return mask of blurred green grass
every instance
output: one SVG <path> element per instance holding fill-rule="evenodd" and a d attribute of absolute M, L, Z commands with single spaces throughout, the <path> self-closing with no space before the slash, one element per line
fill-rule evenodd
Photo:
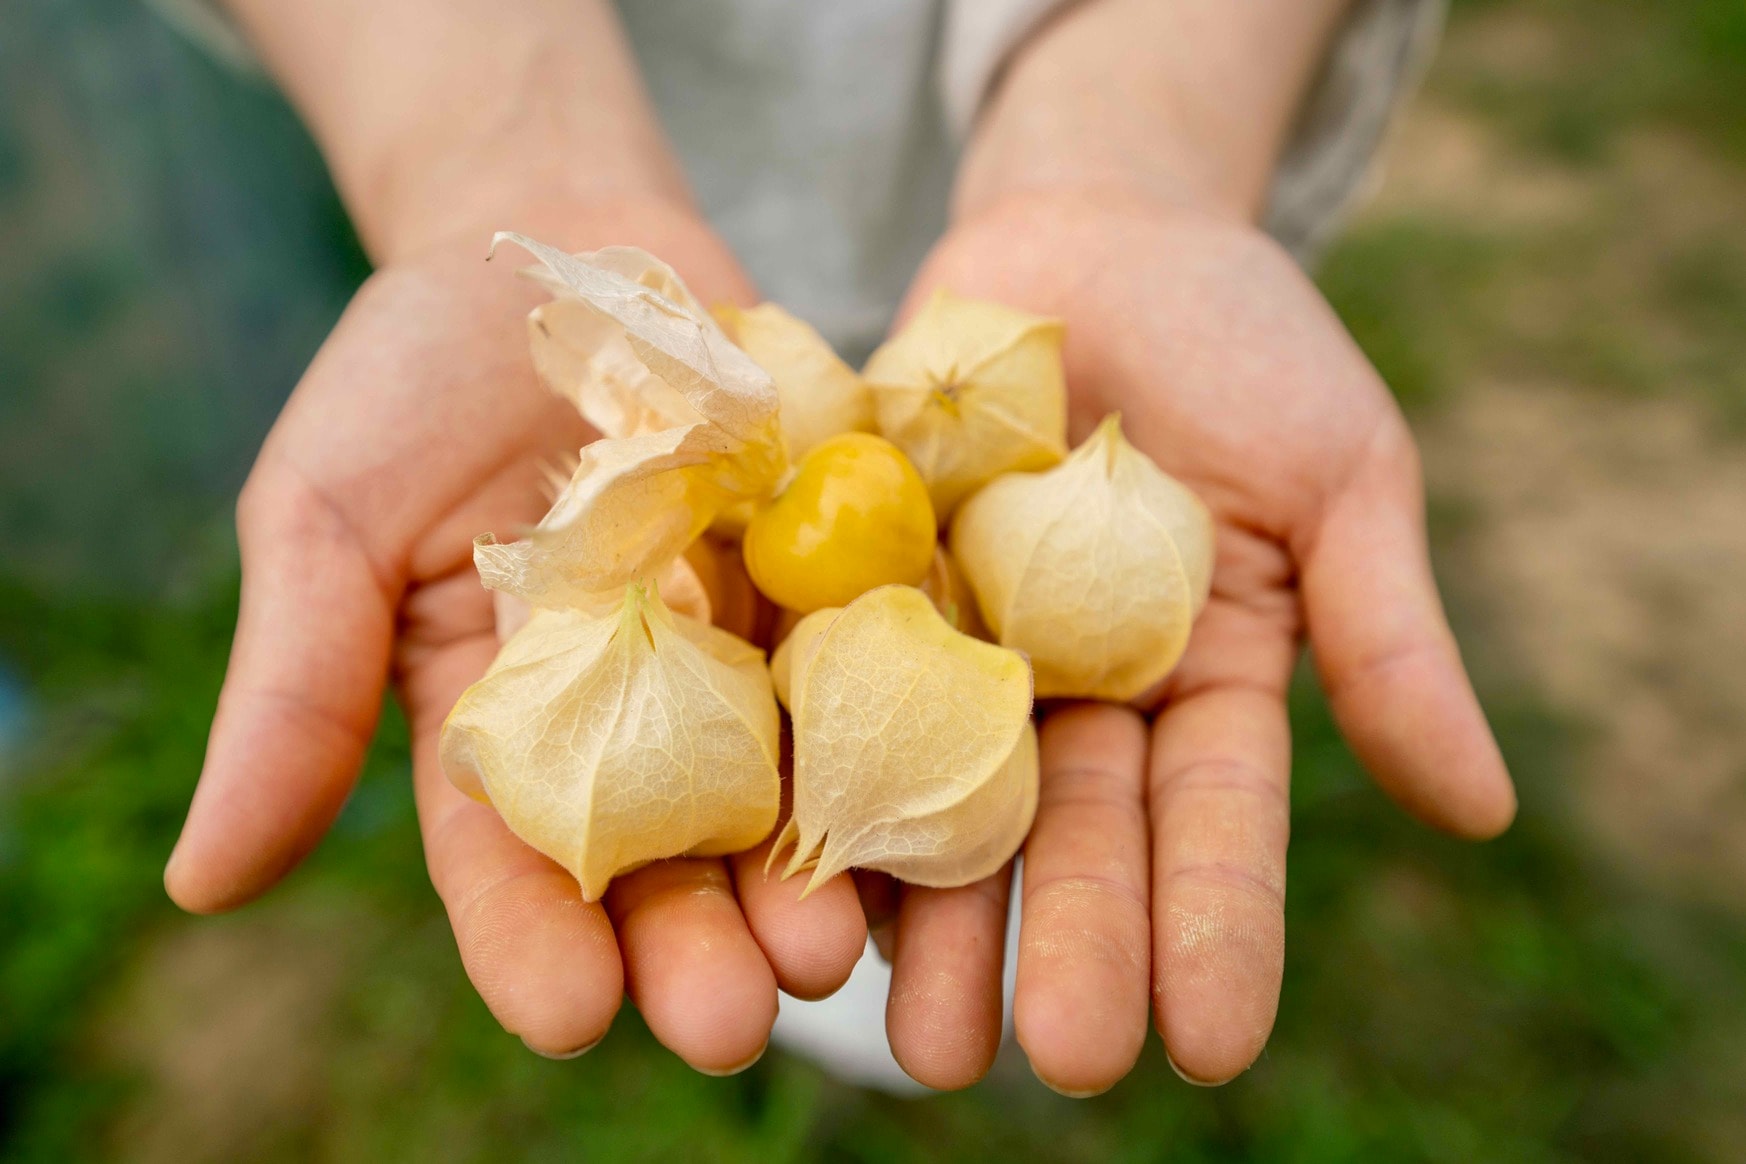
<path fill-rule="evenodd" d="M 1038 1160 L 1723 1160 L 1738 1158 L 1746 1104 L 1746 918 L 1640 876 L 1589 837 L 1569 796 L 1587 729 L 1557 719 L 1512 662 L 1469 561 L 1487 515 L 1434 503 L 1438 564 L 1524 799 L 1520 824 L 1499 843 L 1472 848 L 1424 833 L 1391 809 L 1354 766 L 1307 677 L 1294 688 L 1294 814 L 1286 987 L 1275 1038 L 1255 1071 L 1214 1092 L 1180 1084 L 1153 1045 L 1135 1074 L 1104 1098 L 1078 1104 L 1047 1093 L 1013 1062 L 967 1093 L 907 1101 L 853 1090 L 778 1052 L 733 1080 L 698 1077 L 657 1046 L 627 1008 L 606 1045 L 569 1064 L 540 1061 L 496 1027 L 466 982 L 417 849 L 403 727 L 391 707 L 361 783 L 329 840 L 275 896 L 228 919 L 185 919 L 164 900 L 158 878 L 197 770 L 234 616 L 233 548 L 221 516 L 255 439 L 359 271 L 357 252 L 283 107 L 221 74 L 121 2 L 73 0 L 0 15 L 33 37 L 0 34 L 0 239 L 23 242 L 0 276 L 0 534 L 13 552 L 0 565 L 0 661 L 29 692 L 22 743 L 0 753 L 0 1155 L 9 1160 L 176 1159 Z M 1580 383 L 1595 395 L 1680 395 L 1746 423 L 1746 237 L 1713 222 L 1662 232 L 1658 215 L 1689 174 L 1644 174 L 1632 151 L 1644 135 L 1671 135 L 1730 191 L 1746 185 L 1746 8 L 1721 0 L 1489 0 L 1456 5 L 1450 56 L 1432 79 L 1432 97 L 1586 192 L 1578 209 L 1525 223 L 1413 207 L 1370 215 L 1328 259 L 1322 286 L 1411 410 L 1432 417 L 1477 376 L 1508 372 Z M 119 162 L 115 146 L 64 145 L 107 196 L 71 199 L 46 125 L 114 115 L 129 98 L 159 137 Z M 121 28 L 132 47 L 119 84 L 81 72 L 72 44 L 112 45 Z M 1517 15 L 1532 67 L 1511 67 L 1510 23 Z M 1531 317 L 1519 310 L 1523 286 L 1551 307 Z"/>

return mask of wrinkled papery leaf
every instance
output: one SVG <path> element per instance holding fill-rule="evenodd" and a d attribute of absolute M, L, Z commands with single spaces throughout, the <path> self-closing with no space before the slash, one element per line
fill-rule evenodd
<path fill-rule="evenodd" d="M 536 279 L 559 298 L 535 311 L 530 320 L 537 368 L 553 391 L 571 400 L 606 437 L 582 449 L 579 464 L 549 512 L 525 539 L 504 545 L 488 535 L 475 542 L 475 562 L 486 585 L 543 607 L 584 606 L 596 595 L 655 572 L 679 554 L 724 508 L 771 493 L 787 467 L 778 420 L 778 396 L 768 374 L 733 344 L 666 266 L 642 251 L 619 247 L 574 257 L 520 235 L 504 233 L 496 237 L 524 247 L 544 264 Z"/>
<path fill-rule="evenodd" d="M 706 539 L 700 539 L 681 556 L 668 563 L 656 578 L 657 589 L 668 608 L 675 613 L 703 623 L 714 623 L 719 601 L 717 591 L 726 591 L 727 608 L 721 612 L 737 621 L 721 620 L 726 628 L 739 634 L 741 627 L 749 632 L 750 624 L 742 610 L 745 600 L 722 574 L 723 570 Z M 500 644 L 506 642 L 530 620 L 533 609 L 525 600 L 505 590 L 497 590 L 492 593 L 496 634 Z M 622 592 L 606 591 L 586 596 L 571 608 L 602 617 L 617 609 L 623 600 Z"/>
<path fill-rule="evenodd" d="M 975 596 L 961 570 L 946 546 L 937 546 L 928 575 L 918 584 L 949 624 L 961 633 L 992 642 L 993 636 L 982 620 Z"/>
<path fill-rule="evenodd" d="M 821 441 L 848 431 L 874 432 L 873 398 L 858 374 L 842 361 L 815 329 L 774 303 L 764 303 L 746 310 L 730 305 L 717 308 L 715 315 L 731 339 L 772 377 L 780 399 L 781 428 L 790 462 L 796 462 Z"/>
<path fill-rule="evenodd" d="M 770 856 L 794 846 L 783 877 L 812 869 L 806 893 L 849 867 L 881 870 L 917 886 L 948 887 L 968 884 L 994 873 L 1016 853 L 1034 818 L 1038 792 L 1037 740 L 1031 717 L 1030 670 L 1022 655 L 953 631 L 920 589 L 891 585 L 870 591 L 841 609 L 818 610 L 801 621 L 777 653 L 772 670 L 792 716 L 794 747 L 793 811 Z"/>
<path fill-rule="evenodd" d="M 941 289 L 899 334 L 873 353 L 863 373 L 873 395 L 879 432 L 905 452 L 928 484 L 937 515 L 943 523 L 962 499 L 1002 472 L 1040 470 L 1058 463 L 1066 451 L 1066 392 L 1060 351 L 1065 329 L 1058 321 L 1032 315 L 992 302 L 963 299 Z"/>
<path fill-rule="evenodd" d="M 1209 597 L 1214 548 L 1212 519 L 1199 498 L 1126 441 L 1113 414 L 1061 465 L 1044 473 L 1003 475 L 962 505 L 950 531 L 950 546 L 997 641 L 1030 655 L 1039 697 L 1062 696 L 1126 700 L 1138 697 L 1172 671 L 1186 647 L 1192 624 Z"/>
<path fill-rule="evenodd" d="M 636 582 L 625 589 L 620 605 L 602 616 L 575 609 L 539 609 L 503 648 L 485 675 L 462 695 L 443 726 L 439 751 L 444 770 L 461 791 L 492 804 L 515 834 L 568 869 L 578 880 L 585 900 L 598 900 L 613 877 L 650 861 L 681 855 L 719 855 L 748 849 L 769 833 L 777 817 L 781 792 L 777 770 L 779 714 L 761 651 L 725 631 L 669 612 L 652 586 Z"/>

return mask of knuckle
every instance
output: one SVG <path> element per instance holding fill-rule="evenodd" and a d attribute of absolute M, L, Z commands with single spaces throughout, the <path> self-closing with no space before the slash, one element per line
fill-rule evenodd
<path fill-rule="evenodd" d="M 1163 775 L 1155 784 L 1153 812 L 1162 815 L 1165 799 L 1190 794 L 1208 794 L 1240 797 L 1252 800 L 1274 813 L 1289 813 L 1289 793 L 1284 781 L 1270 777 L 1262 768 L 1250 761 L 1233 757 L 1206 757 L 1193 760 Z"/>
<path fill-rule="evenodd" d="M 1208 860 L 1188 863 L 1169 870 L 1164 879 L 1177 891 L 1187 890 L 1209 902 L 1248 901 L 1260 906 L 1264 916 L 1283 915 L 1285 887 L 1282 875 L 1277 871 L 1231 861 Z M 1248 910 L 1241 916 L 1213 905 L 1191 910 L 1173 903 L 1171 930 L 1190 937 L 1207 935 L 1208 927 L 1246 928 L 1255 921 Z"/>
<path fill-rule="evenodd" d="M 1144 972 L 1150 963 L 1150 931 L 1145 904 L 1133 887 L 1099 878 L 1061 878 L 1037 887 L 1027 900 L 1021 938 L 1023 953 L 1050 961 L 1105 964 L 1125 970 Z"/>

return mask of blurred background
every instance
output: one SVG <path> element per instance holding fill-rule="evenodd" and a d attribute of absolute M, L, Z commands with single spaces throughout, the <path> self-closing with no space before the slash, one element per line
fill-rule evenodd
<path fill-rule="evenodd" d="M 1378 194 L 1318 273 L 1327 293 L 1407 405 L 1427 455 L 1437 564 L 1468 656 L 1523 791 L 1520 823 L 1499 843 L 1466 848 L 1408 825 L 1356 771 L 1308 678 L 1298 685 L 1287 975 L 1275 1038 L 1255 1070 L 1218 1091 L 1180 1084 L 1153 1045 L 1135 1074 L 1105 1097 L 1077 1103 L 1047 1093 L 1013 1055 L 971 1092 L 910 1101 L 855 1091 L 778 1052 L 729 1081 L 696 1076 L 654 1043 L 627 1007 L 605 1046 L 572 1063 L 538 1060 L 497 1027 L 468 986 L 417 848 L 402 728 L 390 713 L 364 779 L 334 833 L 303 869 L 265 901 L 221 920 L 178 916 L 158 880 L 199 764 L 235 609 L 231 499 L 279 403 L 366 268 L 309 142 L 271 88 L 196 51 L 133 0 L 12 0 L 0 7 L 0 882 L 0 1156 L 10 1160 L 545 1159 L 1734 1161 L 1746 1158 L 1746 527 L 1746 10 L 1740 0 L 1457 0 L 1441 58 L 1390 147 Z"/>

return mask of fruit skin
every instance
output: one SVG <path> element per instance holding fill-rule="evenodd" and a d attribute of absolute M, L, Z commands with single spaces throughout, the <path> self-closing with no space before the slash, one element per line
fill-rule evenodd
<path fill-rule="evenodd" d="M 752 580 L 764 594 L 780 605 L 803 613 L 846 604 L 870 589 L 887 584 L 917 585 L 928 573 L 936 550 L 936 520 L 926 486 L 914 467 L 892 443 L 868 433 L 847 433 L 828 439 L 805 454 L 788 486 L 749 521 L 743 543 L 744 560 Z"/>

